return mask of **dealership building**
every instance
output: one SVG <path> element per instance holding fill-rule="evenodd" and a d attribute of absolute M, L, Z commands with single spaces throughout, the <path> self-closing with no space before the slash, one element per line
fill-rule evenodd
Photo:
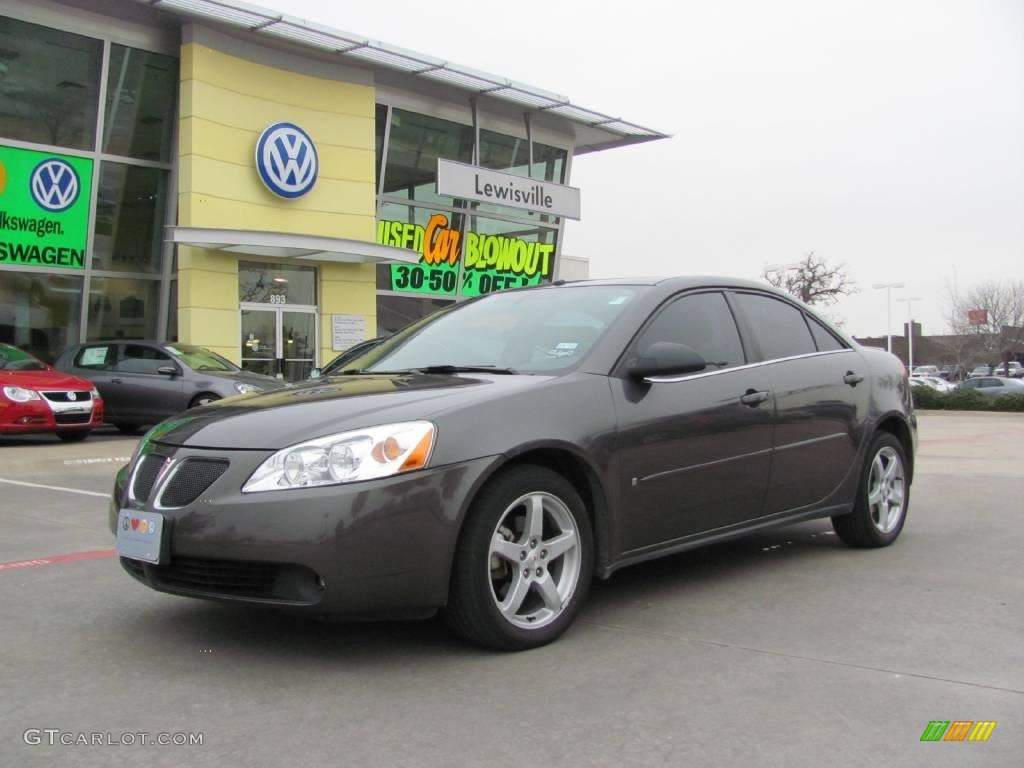
<path fill-rule="evenodd" d="M 202 345 L 251 370 L 298 379 L 357 341 L 389 333 L 445 305 L 480 294 L 554 280 L 560 272 L 565 219 L 581 217 L 581 191 L 571 186 L 572 159 L 577 155 L 662 138 L 664 134 L 576 105 L 559 94 L 232 0 L 5 0 L 0 15 L 0 339 L 52 361 L 68 344 L 104 339 L 154 338 Z"/>

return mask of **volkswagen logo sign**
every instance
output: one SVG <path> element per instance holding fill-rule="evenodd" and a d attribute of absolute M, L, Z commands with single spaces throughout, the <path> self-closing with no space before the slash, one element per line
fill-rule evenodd
<path fill-rule="evenodd" d="M 30 177 L 30 192 L 36 203 L 44 210 L 55 213 L 61 212 L 71 207 L 76 201 L 80 192 L 79 176 L 70 164 L 60 158 L 50 158 L 38 163 Z"/>
<path fill-rule="evenodd" d="M 75 392 L 72 391 L 68 393 L 68 397 L 69 401 L 75 401 L 77 400 L 77 396 Z"/>
<path fill-rule="evenodd" d="M 269 190 L 280 197 L 292 199 L 300 197 L 312 189 L 318 177 L 318 155 L 312 140 L 306 132 L 292 123 L 280 122 L 271 125 L 262 132 L 256 147 L 256 166 L 261 179 Z"/>

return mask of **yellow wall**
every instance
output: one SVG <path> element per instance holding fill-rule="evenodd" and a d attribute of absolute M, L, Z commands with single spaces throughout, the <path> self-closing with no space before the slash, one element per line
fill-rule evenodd
<path fill-rule="evenodd" d="M 372 86 L 345 83 L 278 69 L 227 54 L 196 42 L 182 46 L 179 148 L 179 225 L 186 226 L 261 230 L 358 239 L 375 241 L 375 92 Z M 240 359 L 237 262 L 245 257 L 180 246 L 178 268 L 179 338 L 182 342 L 204 344 L 237 363 Z M 276 121 L 292 121 L 310 134 L 319 154 L 319 177 L 312 191 L 297 200 L 282 200 L 267 190 L 259 178 L 254 161 L 255 146 L 261 131 Z M 365 314 L 368 336 L 375 336 L 376 318 L 375 274 L 373 265 L 320 263 L 321 364 L 336 354 L 331 349 L 330 314 Z"/>

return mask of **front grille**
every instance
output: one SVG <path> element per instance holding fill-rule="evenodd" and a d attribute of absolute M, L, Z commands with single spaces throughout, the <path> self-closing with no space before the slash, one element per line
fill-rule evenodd
<path fill-rule="evenodd" d="M 141 458 L 135 472 L 132 490 L 132 496 L 137 500 L 144 503 L 148 500 L 158 476 L 166 460 L 164 456 L 150 454 Z"/>
<path fill-rule="evenodd" d="M 43 391 L 42 393 L 45 398 L 52 402 L 64 403 L 69 402 L 89 402 L 91 399 L 91 391 L 74 391 L 75 398 L 72 400 L 69 391 Z"/>
<path fill-rule="evenodd" d="M 121 557 L 121 564 L 132 576 L 157 589 L 201 597 L 263 600 L 300 605 L 312 605 L 321 601 L 322 587 L 316 573 L 309 568 L 295 564 L 266 562 L 238 561 L 172 556 L 171 561 L 159 566 Z"/>
<path fill-rule="evenodd" d="M 92 418 L 90 413 L 77 414 L 69 413 L 58 413 L 54 416 L 56 424 L 61 425 L 84 424 L 88 424 Z"/>
<path fill-rule="evenodd" d="M 162 586 L 241 597 L 260 598 L 275 598 L 275 584 L 283 567 L 279 564 L 190 558 L 174 558 L 169 564 L 149 569 L 155 583 Z"/>
<path fill-rule="evenodd" d="M 163 491 L 159 500 L 159 506 L 170 508 L 187 506 L 197 499 L 218 478 L 227 470 L 229 463 L 225 460 L 195 459 L 186 459 L 176 470 Z"/>

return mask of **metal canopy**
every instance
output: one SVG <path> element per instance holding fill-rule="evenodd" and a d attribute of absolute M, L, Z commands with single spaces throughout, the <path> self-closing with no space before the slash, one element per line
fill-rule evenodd
<path fill-rule="evenodd" d="M 250 32 L 336 55 L 342 61 L 353 60 L 364 65 L 378 66 L 462 89 L 542 113 L 549 112 L 566 120 L 609 134 L 607 142 L 591 142 L 577 152 L 665 138 L 669 135 L 605 114 L 571 104 L 568 98 L 496 75 L 458 65 L 447 61 L 279 13 L 272 10 L 234 0 L 134 0 L 164 11 L 210 20 Z"/>
<path fill-rule="evenodd" d="M 237 254 L 274 258 L 360 264 L 397 262 L 415 264 L 419 262 L 419 254 L 410 250 L 364 241 L 287 233 L 177 226 L 168 226 L 166 240 L 176 244 Z"/>

